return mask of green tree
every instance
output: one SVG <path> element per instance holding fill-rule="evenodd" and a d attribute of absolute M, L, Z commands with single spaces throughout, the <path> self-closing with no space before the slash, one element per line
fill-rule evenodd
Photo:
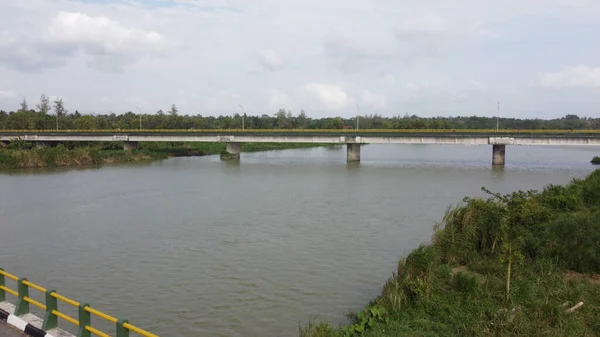
<path fill-rule="evenodd" d="M 176 105 L 174 104 L 173 103 L 169 111 L 169 115 L 172 116 L 177 116 L 178 114 L 178 109 Z"/>
<path fill-rule="evenodd" d="M 88 130 L 96 129 L 97 125 L 95 117 L 90 115 L 84 115 L 75 120 L 75 124 L 77 129 Z"/>
<path fill-rule="evenodd" d="M 51 109 L 50 101 L 49 97 L 44 94 L 42 94 L 40 98 L 40 102 L 37 106 L 38 111 L 44 115 L 48 114 Z"/>
<path fill-rule="evenodd" d="M 276 127 L 279 129 L 285 129 L 289 125 L 288 114 L 287 114 L 285 109 L 281 109 L 275 114 L 276 122 Z"/>
<path fill-rule="evenodd" d="M 326 124 L 326 128 L 329 129 L 342 129 L 344 128 L 344 124 L 343 120 L 339 117 L 335 117 L 337 118 L 330 118 Z"/>
<path fill-rule="evenodd" d="M 297 123 L 297 127 L 303 129 L 307 127 L 307 116 L 304 110 L 301 110 L 300 114 L 298 115 L 296 119 Z"/>
<path fill-rule="evenodd" d="M 20 103 L 20 107 L 19 111 L 20 111 L 24 112 L 29 111 L 28 104 L 25 98 L 23 98 L 23 99 Z"/>
<path fill-rule="evenodd" d="M 65 109 L 64 102 L 62 98 L 58 98 L 60 99 L 54 101 L 54 109 L 58 117 L 62 117 L 66 115 L 69 112 L 67 111 L 69 110 Z"/>

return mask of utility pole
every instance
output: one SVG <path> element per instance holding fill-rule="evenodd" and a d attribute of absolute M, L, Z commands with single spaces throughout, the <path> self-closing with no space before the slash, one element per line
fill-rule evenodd
<path fill-rule="evenodd" d="M 359 127 L 359 105 L 360 104 L 356 103 L 357 110 L 356 119 L 356 128 L 358 131 Z"/>
<path fill-rule="evenodd" d="M 60 112 L 56 111 L 56 128 L 57 132 L 59 128 L 59 113 Z"/>
<path fill-rule="evenodd" d="M 497 121 L 496 130 L 498 133 L 499 129 L 499 122 L 500 106 L 500 101 L 498 101 L 497 108 Z"/>
<path fill-rule="evenodd" d="M 141 131 L 142 129 L 142 115 L 141 111 L 139 107 L 136 107 L 138 111 L 139 117 L 139 127 Z"/>
<path fill-rule="evenodd" d="M 239 107 L 241 108 L 242 112 L 242 128 L 244 131 L 245 127 L 245 116 L 244 118 L 245 114 L 244 108 L 240 103 Z"/>

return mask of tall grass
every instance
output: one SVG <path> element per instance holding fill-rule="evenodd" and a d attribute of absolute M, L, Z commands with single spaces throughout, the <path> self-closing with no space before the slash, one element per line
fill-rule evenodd
<path fill-rule="evenodd" d="M 141 143 L 139 150 L 131 152 L 123 151 L 123 142 L 87 143 L 66 142 L 55 147 L 35 148 L 32 143 L 23 141 L 16 141 L 11 143 L 5 148 L 0 148 L 0 169 L 33 168 L 88 165 L 110 163 L 163 159 L 178 156 L 196 156 L 215 155 L 225 152 L 226 143 Z M 253 152 L 313 147 L 327 145 L 325 144 L 246 143 L 242 145 L 242 152 Z"/>
<path fill-rule="evenodd" d="M 107 163 L 128 162 L 168 158 L 165 154 L 142 150 L 140 151 L 127 152 L 122 150 L 103 150 L 97 147 L 81 147 L 69 149 L 62 145 L 59 145 L 55 147 L 26 149 L 0 149 L 0 169 L 31 168 L 90 165 Z"/>
<path fill-rule="evenodd" d="M 226 143 L 168 143 L 164 142 L 160 143 L 153 143 L 142 143 L 141 148 L 149 151 L 165 153 L 171 156 L 193 156 L 216 155 L 223 153 L 226 149 Z M 254 152 L 280 150 L 317 147 L 324 146 L 328 144 L 299 143 L 243 143 L 241 149 L 242 152 Z"/>
<path fill-rule="evenodd" d="M 587 275 L 600 273 L 600 169 L 581 180 L 574 180 L 566 186 L 549 185 L 542 191 L 520 191 L 504 195 L 488 192 L 489 197 L 482 199 L 465 198 L 462 205 L 449 209 L 442 221 L 436 225 L 431 244 L 419 247 L 399 263 L 397 271 L 387 280 L 379 297 L 364 310 L 370 310 L 374 306 L 382 308 L 390 315 L 386 323 L 380 320 L 358 333 L 347 327 L 358 324 L 356 319 L 343 328 L 335 328 L 321 322 L 313 322 L 300 333 L 304 336 L 434 336 L 468 335 L 473 336 L 536 335 L 548 336 L 589 336 L 600 335 L 600 278 Z M 581 300 L 585 305 L 572 313 L 566 311 Z"/>

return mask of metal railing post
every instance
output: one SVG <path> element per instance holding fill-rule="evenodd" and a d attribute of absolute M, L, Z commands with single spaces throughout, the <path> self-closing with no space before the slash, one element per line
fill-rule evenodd
<path fill-rule="evenodd" d="M 91 337 L 91 333 L 86 329 L 87 326 L 91 326 L 91 314 L 84 309 L 90 305 L 86 303 L 81 303 L 78 308 L 79 327 L 78 328 L 77 337 Z"/>
<path fill-rule="evenodd" d="M 47 290 L 45 294 L 45 301 L 46 309 L 43 322 L 42 329 L 46 331 L 52 329 L 57 328 L 58 324 L 58 317 L 53 313 L 53 309 L 54 310 L 58 311 L 57 303 L 57 299 L 52 296 L 52 294 L 56 290 Z"/>
<path fill-rule="evenodd" d="M 5 296 L 5 291 L 2 289 L 0 289 L 0 302 L 5 301 L 6 297 Z M 5 278 L 3 274 L 0 274 L 0 286 L 5 286 Z M 2 268 L 0 268 L 0 271 L 4 271 L 4 269 Z"/>
<path fill-rule="evenodd" d="M 124 325 L 125 323 L 129 323 L 127 319 L 119 319 L 116 324 L 117 328 L 116 330 L 117 334 L 117 337 L 129 337 L 129 329 L 125 328 Z"/>
<path fill-rule="evenodd" d="M 21 316 L 30 312 L 29 302 L 25 301 L 25 297 L 29 297 L 29 287 L 22 282 L 27 281 L 27 278 L 18 278 L 18 301 L 15 309 L 14 316 Z"/>

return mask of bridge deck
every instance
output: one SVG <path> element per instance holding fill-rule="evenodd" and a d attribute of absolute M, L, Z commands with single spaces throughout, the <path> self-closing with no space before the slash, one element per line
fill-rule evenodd
<path fill-rule="evenodd" d="M 26 336 L 25 334 L 16 328 L 3 321 L 0 321 L 0 337 L 19 337 Z"/>

